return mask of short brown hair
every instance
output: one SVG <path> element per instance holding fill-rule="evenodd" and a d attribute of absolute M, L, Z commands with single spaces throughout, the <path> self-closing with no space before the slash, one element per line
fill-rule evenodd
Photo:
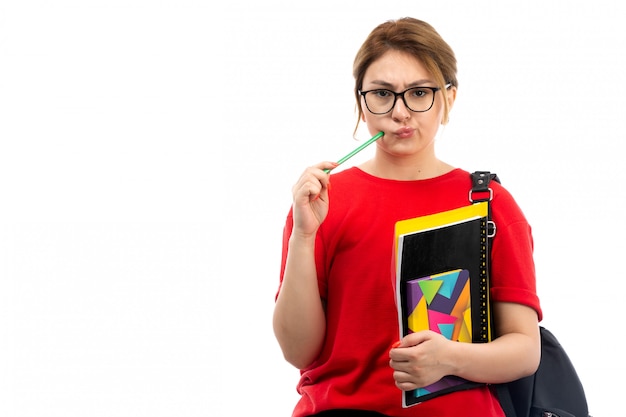
<path fill-rule="evenodd" d="M 427 69 L 433 76 L 438 87 L 444 91 L 447 84 L 458 88 L 456 57 L 452 49 L 431 25 L 423 21 L 409 17 L 386 21 L 375 28 L 366 39 L 357 53 L 353 65 L 353 75 L 355 79 L 355 87 L 354 91 L 357 103 L 358 114 L 357 127 L 363 112 L 359 94 L 365 73 L 369 66 L 386 52 L 390 50 L 402 51 L 413 56 L 423 63 Z M 448 122 L 450 108 L 447 100 L 444 100 L 444 114 L 442 122 L 444 124 Z"/>

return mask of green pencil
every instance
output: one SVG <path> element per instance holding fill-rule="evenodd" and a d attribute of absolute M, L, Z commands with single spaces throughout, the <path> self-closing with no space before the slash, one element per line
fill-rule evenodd
<path fill-rule="evenodd" d="M 364 143 L 339 160 L 338 159 L 337 164 L 341 164 L 343 163 L 371 144 L 384 135 L 384 132 L 381 131 Z M 331 169 L 326 169 L 324 171 L 329 174 L 330 170 Z"/>

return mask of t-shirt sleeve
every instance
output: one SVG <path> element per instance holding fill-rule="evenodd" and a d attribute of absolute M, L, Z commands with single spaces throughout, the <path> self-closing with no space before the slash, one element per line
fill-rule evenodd
<path fill-rule="evenodd" d="M 492 214 L 496 227 L 496 234 L 493 240 L 491 263 L 491 297 L 493 301 L 510 302 L 526 305 L 537 311 L 539 321 L 543 318 L 539 298 L 536 291 L 536 276 L 534 258 L 534 246 L 531 227 L 517 204 L 509 193 L 501 187 L 497 187 L 492 204 Z"/>

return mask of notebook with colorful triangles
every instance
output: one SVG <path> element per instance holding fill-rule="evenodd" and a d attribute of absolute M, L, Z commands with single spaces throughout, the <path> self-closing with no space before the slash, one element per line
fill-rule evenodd
<path fill-rule="evenodd" d="M 491 313 L 489 306 L 488 270 L 487 203 L 482 202 L 450 211 L 398 222 L 395 231 L 395 267 L 396 273 L 395 286 L 401 337 L 423 330 L 432 330 L 452 340 L 470 343 L 490 342 Z M 454 376 L 447 376 L 432 385 L 411 391 L 404 391 L 402 403 L 405 408 L 444 394 L 483 385 Z"/>

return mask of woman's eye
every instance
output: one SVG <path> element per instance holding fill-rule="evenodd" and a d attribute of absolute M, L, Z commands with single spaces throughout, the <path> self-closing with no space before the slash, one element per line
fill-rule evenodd
<path fill-rule="evenodd" d="M 411 91 L 411 96 L 418 98 L 419 98 L 423 97 L 427 95 L 427 90 L 421 89 L 415 89 Z"/>
<path fill-rule="evenodd" d="M 391 92 L 387 90 L 377 90 L 375 93 L 377 97 L 382 98 L 386 98 L 390 96 L 391 96 Z"/>

